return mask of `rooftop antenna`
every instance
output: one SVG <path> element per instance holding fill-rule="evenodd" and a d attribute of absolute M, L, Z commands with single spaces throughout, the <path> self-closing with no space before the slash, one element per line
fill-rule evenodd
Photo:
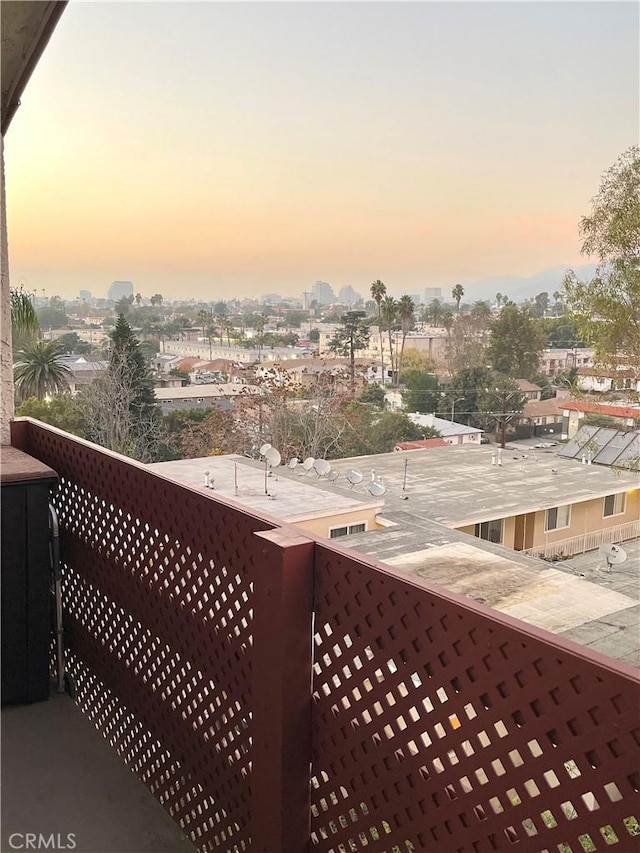
<path fill-rule="evenodd" d="M 362 482 L 363 478 L 363 474 L 359 470 L 355 469 L 351 469 L 346 473 L 346 478 L 350 485 L 351 490 L 356 485 Z"/>
<path fill-rule="evenodd" d="M 234 463 L 234 493 L 237 497 L 238 493 L 238 482 L 237 467 L 237 463 Z"/>
<path fill-rule="evenodd" d="M 402 491 L 406 491 L 407 471 L 408 463 L 408 459 L 409 458 L 405 457 L 404 462 L 404 467 L 403 480 Z"/>
<path fill-rule="evenodd" d="M 600 546 L 598 550 L 599 554 L 606 560 L 606 570 L 609 575 L 612 571 L 612 565 L 621 565 L 626 561 L 627 555 L 624 549 L 617 545 L 608 543 Z"/>
<path fill-rule="evenodd" d="M 209 488 L 210 486 L 210 472 L 211 471 L 207 470 L 204 473 L 204 482 L 205 488 Z"/>

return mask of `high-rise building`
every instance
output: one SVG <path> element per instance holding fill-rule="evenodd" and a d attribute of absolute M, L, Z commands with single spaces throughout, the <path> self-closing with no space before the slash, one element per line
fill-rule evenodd
<path fill-rule="evenodd" d="M 113 281 L 108 291 L 107 299 L 117 301 L 122 298 L 125 297 L 133 296 L 134 288 L 132 281 Z"/>
<path fill-rule="evenodd" d="M 328 305 L 337 300 L 330 284 L 322 281 L 316 281 L 313 287 L 313 298 L 317 301 L 319 305 Z"/>
<path fill-rule="evenodd" d="M 351 285 L 348 285 L 340 289 L 338 297 L 340 302 L 344 304 L 351 305 L 355 304 L 361 300 L 361 296 L 354 289 Z"/>
<path fill-rule="evenodd" d="M 90 302 L 92 298 L 92 294 L 90 291 L 86 290 L 80 290 L 79 293 L 79 299 L 87 302 Z"/>
<path fill-rule="evenodd" d="M 442 289 L 439 287 L 426 287 L 424 290 L 424 305 L 431 301 L 435 299 L 442 299 Z"/>

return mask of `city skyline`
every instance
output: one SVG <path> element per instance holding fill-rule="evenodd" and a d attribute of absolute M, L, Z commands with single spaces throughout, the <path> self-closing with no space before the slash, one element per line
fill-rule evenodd
<path fill-rule="evenodd" d="M 605 170 L 638 138 L 638 5 L 631 3 L 70 3 L 27 89 L 5 144 L 11 284 L 70 298 L 83 289 L 102 296 L 114 279 L 132 280 L 140 293 L 209 300 L 274 292 L 297 297 L 320 279 L 365 294 L 371 281 L 380 277 L 392 293 L 412 292 L 501 275 L 527 276 L 551 267 L 582 264 L 578 226 Z"/>

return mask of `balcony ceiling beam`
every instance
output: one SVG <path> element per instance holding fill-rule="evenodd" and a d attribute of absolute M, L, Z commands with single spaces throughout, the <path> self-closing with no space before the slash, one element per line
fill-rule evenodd
<path fill-rule="evenodd" d="M 2 89 L 1 128 L 3 137 L 18 107 L 25 88 L 67 4 L 67 0 L 35 0 L 28 2 L 21 0 L 5 0 L 0 4 L 1 24 L 1 85 Z"/>

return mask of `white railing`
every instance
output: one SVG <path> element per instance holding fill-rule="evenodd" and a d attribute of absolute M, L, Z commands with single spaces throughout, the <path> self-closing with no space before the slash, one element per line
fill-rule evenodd
<path fill-rule="evenodd" d="M 557 557 L 568 557 L 597 549 L 601 545 L 607 543 L 619 543 L 640 537 L 640 520 L 635 520 L 624 524 L 557 541 L 524 550 L 520 553 L 547 560 Z"/>

